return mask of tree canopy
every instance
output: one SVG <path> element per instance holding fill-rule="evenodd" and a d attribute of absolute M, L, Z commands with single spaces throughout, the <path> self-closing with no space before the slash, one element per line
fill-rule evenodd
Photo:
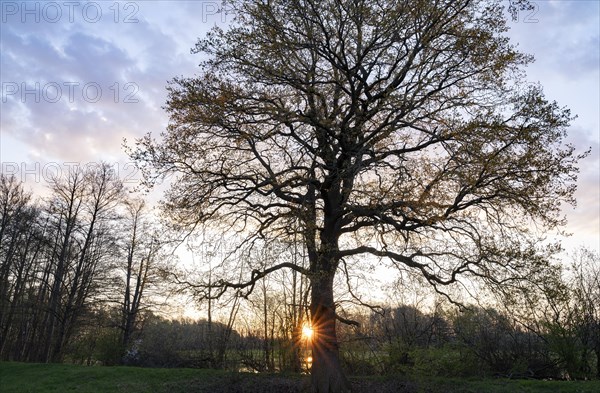
<path fill-rule="evenodd" d="M 465 278 L 499 285 L 520 276 L 540 262 L 536 230 L 552 230 L 564 223 L 559 209 L 562 203 L 572 203 L 579 157 L 565 139 L 572 114 L 544 96 L 541 86 L 527 84 L 523 69 L 533 58 L 519 52 L 504 34 L 508 28 L 503 2 L 462 0 L 412 1 L 275 0 L 271 1 L 232 1 L 235 19 L 227 31 L 216 27 L 196 44 L 195 51 L 204 55 L 198 76 L 175 78 L 168 86 L 170 123 L 158 142 L 148 134 L 131 154 L 145 171 L 150 184 L 159 175 L 176 174 L 163 206 L 173 221 L 182 226 L 215 225 L 234 231 L 248 244 L 263 238 L 290 239 L 299 235 L 308 255 L 308 267 L 285 261 L 254 270 L 240 282 L 225 278 L 210 285 L 246 291 L 271 271 L 286 267 L 308 276 L 311 282 L 311 314 L 315 332 L 313 382 L 316 391 L 342 391 L 348 388 L 339 365 L 335 335 L 336 313 L 332 285 L 341 263 L 370 255 L 405 270 L 417 272 L 439 291 Z"/>

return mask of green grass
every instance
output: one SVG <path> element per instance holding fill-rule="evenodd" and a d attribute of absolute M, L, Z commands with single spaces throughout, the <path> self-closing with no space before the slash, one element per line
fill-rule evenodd
<path fill-rule="evenodd" d="M 441 393 L 445 392 L 460 393 L 549 393 L 600 393 L 600 381 L 555 381 L 533 380 L 484 379 L 463 379 L 437 378 L 433 381 L 425 382 L 425 388 L 416 391 Z"/>
<path fill-rule="evenodd" d="M 242 381 L 244 374 L 212 370 L 186 369 L 156 369 L 129 367 L 108 367 L 94 366 L 90 367 L 73 365 L 55 364 L 31 364 L 4 362 L 0 364 L 0 393 L 46 393 L 54 392 L 58 393 L 69 392 L 87 393 L 98 392 L 157 393 L 220 392 L 224 386 L 230 386 L 239 385 Z"/>
<path fill-rule="evenodd" d="M 5 393 L 87 392 L 170 393 L 207 392 L 211 393 L 234 392 L 301 392 L 310 391 L 308 377 L 296 375 L 256 374 L 236 373 L 213 370 L 181 369 L 156 369 L 129 367 L 112 367 L 64 365 L 60 364 L 31 364 L 8 362 L 1 362 L 0 367 L 0 392 Z M 359 392 L 441 393 L 600 393 L 600 381 L 548 381 L 489 379 L 421 378 L 408 380 L 402 377 L 388 376 L 390 377 L 351 377 L 354 390 Z"/>

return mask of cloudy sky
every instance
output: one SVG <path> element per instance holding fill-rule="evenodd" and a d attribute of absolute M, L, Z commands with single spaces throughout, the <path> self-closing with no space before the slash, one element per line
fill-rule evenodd
<path fill-rule="evenodd" d="M 2 101 L 0 111 L 0 158 L 3 173 L 15 173 L 34 190 L 51 173 L 67 168 L 72 162 L 112 162 L 126 181 L 136 175 L 122 148 L 124 138 L 131 141 L 147 132 L 157 135 L 165 128 L 168 119 L 161 108 L 166 99 L 165 84 L 175 76 L 196 74 L 200 56 L 190 54 L 190 49 L 199 37 L 215 25 L 226 26 L 232 16 L 215 13 L 220 1 L 139 1 L 125 2 L 107 1 L 0 1 L 2 12 L 0 25 Z M 600 3 L 595 0 L 574 0 L 552 1 L 536 0 L 533 10 L 521 12 L 518 19 L 511 21 L 510 35 L 523 51 L 535 55 L 537 61 L 528 68 L 528 80 L 543 84 L 547 96 L 570 108 L 579 116 L 571 128 L 569 139 L 581 152 L 591 147 L 591 155 L 581 163 L 577 208 L 564 208 L 569 221 L 568 231 L 574 233 L 566 244 L 599 247 L 600 208 L 599 115 L 599 57 Z"/>

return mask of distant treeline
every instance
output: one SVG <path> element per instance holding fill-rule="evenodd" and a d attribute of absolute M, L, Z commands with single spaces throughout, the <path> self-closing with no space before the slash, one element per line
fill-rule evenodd
<path fill-rule="evenodd" d="M 433 313 L 424 313 L 412 306 L 398 306 L 353 316 L 360 326 L 340 326 L 341 354 L 346 371 L 353 375 L 406 374 L 414 376 L 497 376 L 515 378 L 588 379 L 597 377 L 598 358 L 593 347 L 594 339 L 583 325 L 556 325 L 545 323 L 539 325 L 543 330 L 524 325 L 506 313 L 493 309 L 476 308 L 462 311 L 452 308 L 437 307 Z M 238 331 L 225 324 L 203 320 L 168 320 L 147 314 L 144 329 L 123 355 L 118 331 L 110 328 L 92 329 L 79 336 L 71 343 L 68 361 L 85 364 L 124 364 L 148 367 L 220 368 L 249 371 L 309 371 L 310 343 L 302 339 L 294 343 L 288 337 L 276 335 L 265 338 L 259 325 L 255 329 Z"/>

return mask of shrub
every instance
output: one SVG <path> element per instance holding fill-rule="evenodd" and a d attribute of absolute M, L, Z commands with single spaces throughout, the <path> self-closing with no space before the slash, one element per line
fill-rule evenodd
<path fill-rule="evenodd" d="M 470 351 L 466 351 L 454 345 L 448 344 L 441 347 L 420 348 L 411 351 L 410 356 L 414 363 L 411 371 L 415 375 L 441 376 L 445 377 L 464 376 L 482 376 L 487 370 Z"/>

